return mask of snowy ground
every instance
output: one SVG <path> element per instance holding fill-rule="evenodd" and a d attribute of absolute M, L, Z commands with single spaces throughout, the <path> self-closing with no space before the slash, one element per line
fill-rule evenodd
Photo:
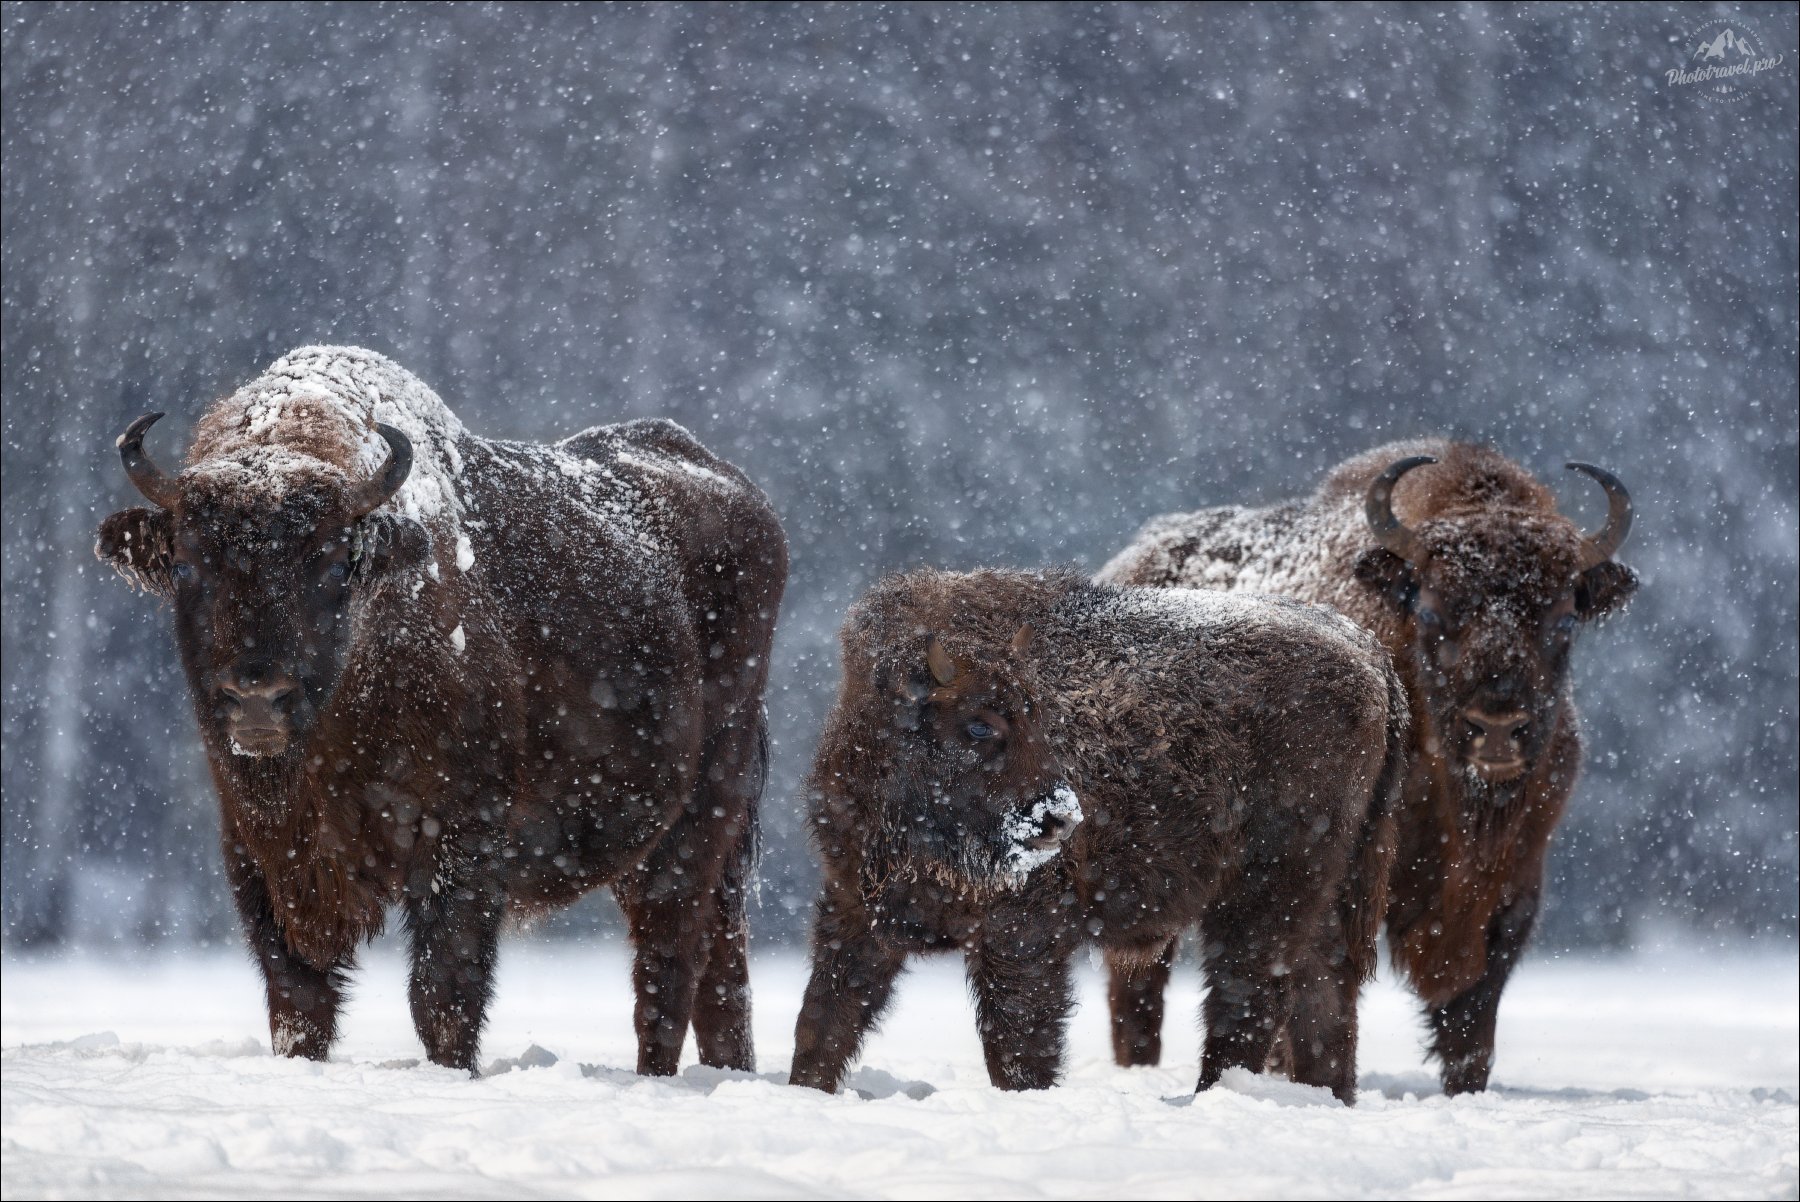
<path fill-rule="evenodd" d="M 1314 1091 L 1247 1076 L 1194 1101 L 1196 973 L 1178 977 L 1165 1069 L 1121 1071 L 1109 1064 L 1098 975 L 1086 973 L 1066 1086 L 1043 1094 L 1005 1096 L 988 1087 L 956 965 L 942 960 L 915 968 L 851 1082 L 858 1094 L 829 1097 L 783 1085 L 804 965 L 792 954 L 770 953 L 755 964 L 761 1076 L 690 1069 L 672 1081 L 635 1078 L 624 961 L 617 947 L 508 945 L 485 1051 L 494 1060 L 547 1048 L 557 1063 L 471 1080 L 442 1069 L 403 1064 L 420 1053 L 407 1023 L 399 959 L 379 950 L 364 971 L 335 1062 L 320 1066 L 271 1058 L 252 970 L 238 956 L 7 962 L 0 1021 L 1 1174 L 5 1197 L 840 1197 L 1795 1197 L 1800 1188 L 1800 1006 L 1794 953 L 1648 954 L 1625 960 L 1530 963 L 1506 998 L 1496 1091 L 1449 1101 L 1421 1065 L 1412 1004 L 1389 984 L 1378 985 L 1364 1007 L 1363 1091 L 1353 1111 Z"/>

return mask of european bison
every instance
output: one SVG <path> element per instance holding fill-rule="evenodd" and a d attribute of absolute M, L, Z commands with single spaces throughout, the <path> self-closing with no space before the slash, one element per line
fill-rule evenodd
<path fill-rule="evenodd" d="M 410 940 L 412 1018 L 433 1062 L 473 1068 L 503 916 L 552 908 L 610 883 L 626 912 L 634 945 L 639 1072 L 672 1073 L 691 1019 L 706 1064 L 752 1067 L 744 894 L 766 761 L 762 692 L 787 563 L 784 534 L 764 496 L 743 476 L 669 421 L 598 427 L 554 445 L 493 441 L 470 434 L 430 388 L 385 357 L 352 347 L 298 349 L 203 415 L 181 474 L 159 470 L 141 446 L 156 413 L 134 421 L 118 443 L 131 482 L 154 504 L 110 515 L 99 528 L 98 555 L 173 606 L 177 641 L 221 805 L 224 860 L 250 946 L 265 977 L 273 1045 L 282 1055 L 326 1057 L 356 950 L 399 904 Z"/>
<path fill-rule="evenodd" d="M 843 684 L 808 780 L 814 833 L 826 877 L 814 911 L 813 968 L 797 1027 L 792 1082 L 832 1092 L 884 1005 L 909 953 L 963 951 L 991 1081 L 1003 1090 L 1050 1087 L 1059 1076 L 1073 952 L 1089 938 L 1121 957 L 1153 955 L 1182 927 L 1202 924 L 1210 989 L 1200 1089 L 1234 1066 L 1261 1068 L 1278 1029 L 1292 1018 L 1295 1078 L 1353 1099 L 1357 991 L 1372 966 L 1392 844 L 1390 800 L 1403 766 L 1406 705 L 1386 655 L 1371 637 L 1329 610 L 1278 600 L 1099 586 L 1068 572 L 918 572 L 886 579 L 852 609 L 842 630 Z"/>
<path fill-rule="evenodd" d="M 1485 1089 L 1492 1063 L 1499 997 L 1535 923 L 1549 839 L 1575 784 L 1581 753 L 1568 676 L 1571 648 L 1579 628 L 1624 606 L 1636 588 L 1636 575 L 1613 559 L 1631 525 L 1628 491 L 1610 472 L 1582 463 L 1567 465 L 1597 480 L 1609 499 L 1609 516 L 1600 532 L 1588 536 L 1556 511 L 1553 494 L 1521 467 L 1484 446 L 1435 439 L 1386 445 L 1338 466 L 1312 497 L 1259 509 L 1227 507 L 1156 518 L 1098 576 L 1118 584 L 1244 590 L 1333 605 L 1378 637 L 1394 657 L 1411 702 L 1413 750 L 1400 813 L 1400 839 L 1386 920 L 1394 961 L 1426 1005 L 1447 1094 Z M 1112 985 L 1115 1055 L 1121 1064 L 1157 1062 L 1162 1000 L 1173 944 L 1147 964 L 1136 958 L 1115 964 Z"/>

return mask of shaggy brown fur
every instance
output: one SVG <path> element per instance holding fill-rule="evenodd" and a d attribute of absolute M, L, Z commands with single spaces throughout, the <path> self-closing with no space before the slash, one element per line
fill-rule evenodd
<path fill-rule="evenodd" d="M 1277 593 L 1334 606 L 1376 635 L 1393 655 L 1411 702 L 1413 738 L 1387 922 L 1394 960 L 1426 1004 L 1447 1092 L 1484 1089 L 1491 1068 L 1499 996 L 1535 921 L 1549 839 L 1572 791 L 1581 760 L 1576 715 L 1568 687 L 1569 652 L 1577 627 L 1622 607 L 1636 587 L 1631 570 L 1609 560 L 1583 570 L 1583 537 L 1540 481 L 1490 448 L 1437 439 L 1379 447 L 1336 468 L 1312 498 L 1261 509 L 1222 508 L 1156 518 L 1098 577 L 1114 583 Z M 1112 989 L 1116 1055 L 1121 1063 L 1155 1063 L 1169 950 L 1152 967 L 1116 966 Z M 1379 547 L 1363 511 L 1371 483 L 1392 463 L 1419 454 L 1439 460 L 1401 475 L 1392 497 L 1394 514 L 1421 542 L 1417 563 Z M 1497 766 L 1483 757 L 1483 729 L 1470 717 L 1503 712 L 1521 719 L 1508 732 L 1514 763 Z"/>
<path fill-rule="evenodd" d="M 308 348 L 290 355 L 200 419 L 187 469 L 172 479 L 145 465 L 132 437 L 120 441 L 134 479 L 159 505 L 115 513 L 101 525 L 98 554 L 173 606 L 178 644 L 220 800 L 226 865 L 249 942 L 265 976 L 273 1042 L 279 1053 L 324 1058 L 335 1038 L 340 1001 L 358 948 L 399 904 L 410 936 L 414 1025 L 434 1062 L 473 1068 L 503 915 L 560 906 L 603 884 L 618 893 L 634 940 L 640 1072 L 672 1073 L 691 1019 L 703 1062 L 751 1068 L 744 893 L 766 760 L 762 694 L 786 568 L 785 537 L 764 496 L 742 475 L 667 421 L 596 428 L 554 447 L 491 441 L 468 434 L 428 388 L 383 357 L 351 348 Z M 400 477 L 372 512 L 358 512 L 370 480 Z M 376 417 L 397 431 L 374 438 Z"/>
<path fill-rule="evenodd" d="M 842 631 L 844 678 L 809 780 L 815 838 L 826 870 L 813 929 L 813 970 L 797 1028 L 793 1082 L 834 1091 L 910 953 L 960 950 L 965 955 L 992 1082 L 1006 1089 L 1049 1087 L 1059 1076 L 1072 953 L 1088 938 L 1123 956 L 1154 955 L 1176 931 L 1198 921 L 1206 932 L 1208 1038 L 1198 1084 L 1205 1089 L 1233 1066 L 1261 1067 L 1279 1028 L 1293 1022 L 1294 1077 L 1353 1098 L 1356 991 L 1372 966 L 1392 842 L 1389 803 L 1401 770 L 1406 714 L 1398 680 L 1375 641 L 1330 611 L 1289 602 L 1098 586 L 1070 573 L 922 571 L 885 580 L 853 608 Z"/>

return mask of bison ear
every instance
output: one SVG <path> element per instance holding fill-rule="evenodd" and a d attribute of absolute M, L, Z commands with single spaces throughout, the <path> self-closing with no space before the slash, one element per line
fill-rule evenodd
<path fill-rule="evenodd" d="M 432 552 L 431 538 L 423 526 L 410 518 L 387 512 L 378 512 L 359 519 L 353 535 L 356 577 L 365 580 L 373 580 L 388 574 L 410 571 L 422 566 L 430 559 Z"/>
<path fill-rule="evenodd" d="M 1386 599 L 1397 609 L 1404 611 L 1410 606 L 1417 591 L 1417 578 L 1411 565 L 1403 558 L 1384 548 L 1368 548 L 1357 556 L 1353 568 L 1353 574 L 1357 580 Z"/>
<path fill-rule="evenodd" d="M 1575 590 L 1575 604 L 1578 615 L 1585 621 L 1608 615 L 1624 607 L 1635 593 L 1639 578 L 1631 568 L 1608 559 L 1584 571 L 1577 579 Z"/>
<path fill-rule="evenodd" d="M 168 511 L 160 508 L 134 507 L 110 515 L 100 524 L 95 547 L 96 556 L 112 567 L 130 583 L 165 600 L 170 599 L 174 592 L 172 571 L 173 557 L 172 519 Z"/>

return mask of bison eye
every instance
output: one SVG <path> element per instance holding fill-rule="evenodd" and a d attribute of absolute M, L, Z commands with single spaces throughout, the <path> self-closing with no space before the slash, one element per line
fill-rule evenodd
<path fill-rule="evenodd" d="M 342 580 L 348 577 L 349 572 L 349 568 L 347 564 L 340 561 L 332 564 L 328 570 L 328 575 L 335 580 Z"/>
<path fill-rule="evenodd" d="M 972 739 L 979 741 L 989 739 L 995 736 L 997 732 L 992 726 L 979 720 L 968 723 L 965 729 L 966 734 Z"/>
<path fill-rule="evenodd" d="M 1422 628 L 1434 631 L 1440 629 L 1443 624 L 1442 616 L 1435 610 L 1428 608 L 1420 608 L 1416 613 L 1417 620 Z"/>
<path fill-rule="evenodd" d="M 1577 623 L 1575 614 L 1563 614 L 1552 626 L 1552 632 L 1557 638 L 1568 638 L 1573 632 Z"/>
<path fill-rule="evenodd" d="M 171 569 L 176 579 L 186 582 L 192 580 L 195 575 L 195 570 L 192 564 L 186 561 L 176 560 Z"/>

